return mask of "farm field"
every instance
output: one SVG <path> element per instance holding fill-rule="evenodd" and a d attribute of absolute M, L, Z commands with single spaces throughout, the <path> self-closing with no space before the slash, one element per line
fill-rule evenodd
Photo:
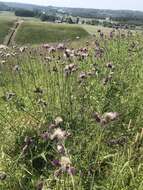
<path fill-rule="evenodd" d="M 5 37 L 9 34 L 10 31 L 13 26 L 16 19 L 13 14 L 9 14 L 9 13 L 2 12 L 1 14 L 0 12 L 0 44 L 4 42 Z"/>
<path fill-rule="evenodd" d="M 92 34 L 92 35 L 97 33 L 98 30 L 100 30 L 107 34 L 109 34 L 112 30 L 112 28 L 105 27 L 101 26 L 95 26 L 84 24 L 85 25 L 81 25 L 88 33 Z"/>
<path fill-rule="evenodd" d="M 109 34 L 103 31 L 96 33 L 96 36 L 90 36 L 84 30 L 67 26 L 47 24 L 42 24 L 27 21 L 21 25 L 16 37 L 16 42 L 20 44 L 45 42 L 45 45 L 36 47 L 9 47 L 6 49 L 1 49 L 0 58 L 0 152 L 0 190 L 46 190 L 50 189 L 57 190 L 143 190 L 143 119 L 142 115 L 143 109 L 143 35 L 121 30 L 113 31 Z M 47 44 L 49 38 L 52 41 L 59 41 L 69 37 L 74 39 L 77 35 L 84 37 L 88 37 L 88 41 L 84 38 L 70 44 L 71 45 L 55 43 L 51 46 Z M 66 28 L 63 34 L 63 27 Z M 46 36 L 41 35 L 41 31 Z M 72 30 L 72 34 L 67 32 Z"/>
<path fill-rule="evenodd" d="M 35 22 L 24 22 L 19 29 L 15 38 L 15 42 L 18 44 L 38 44 L 46 42 L 56 42 L 72 40 L 76 39 L 77 36 L 82 37 L 80 38 L 88 36 L 88 32 L 86 31 L 82 28 L 78 26 L 73 26 L 61 24 L 54 24 Z"/>

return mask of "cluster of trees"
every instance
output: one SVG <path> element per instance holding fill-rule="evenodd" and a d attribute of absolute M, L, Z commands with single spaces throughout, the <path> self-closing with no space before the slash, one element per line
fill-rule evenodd
<path fill-rule="evenodd" d="M 83 19 L 82 24 L 84 24 L 95 25 L 99 25 L 100 24 L 99 20 L 93 19 L 89 20 L 86 21 L 84 20 Z"/>
<path fill-rule="evenodd" d="M 26 17 L 35 17 L 36 15 L 36 13 L 34 11 L 22 9 L 19 9 L 15 11 L 15 15 L 17 16 Z"/>
<path fill-rule="evenodd" d="M 86 13 L 84 9 L 70 9 L 71 11 L 71 13 L 66 14 L 66 12 L 65 12 L 62 14 L 57 14 L 56 11 L 52 12 L 51 10 L 45 13 L 43 10 L 43 12 L 38 10 L 19 9 L 15 10 L 15 16 L 30 17 L 37 17 L 41 19 L 41 21 L 55 22 L 56 21 L 61 23 L 78 24 L 79 24 L 79 22 L 83 24 L 98 25 L 102 25 L 105 27 L 113 27 L 113 25 L 110 21 L 110 20 L 115 21 L 119 23 L 117 24 L 123 25 L 128 24 L 130 27 L 134 28 L 135 26 L 139 26 L 143 25 L 143 18 L 142 14 L 137 12 L 139 14 L 132 16 L 131 14 L 130 16 L 130 11 L 116 11 L 120 13 L 119 15 L 116 15 L 114 11 L 107 11 L 109 10 L 103 11 L 104 10 L 100 11 L 103 12 L 102 16 L 100 15 L 98 11 L 92 10 L 90 13 L 90 15 L 86 15 L 89 14 L 88 10 L 88 8 Z M 108 13 L 110 13 L 113 12 L 114 14 L 110 16 L 110 19 L 108 22 L 105 16 Z M 87 19 L 79 18 L 79 16 L 75 16 L 76 15 L 84 16 L 84 18 L 88 17 L 92 17 L 89 19 Z M 6 9 L 5 5 L 4 4 L 0 4 L 0 10 L 1 8 L 1 7 Z M 102 18 L 102 22 L 98 21 Z M 95 18 L 92 18 L 93 15 L 95 15 Z M 121 13 L 124 13 L 122 16 L 121 16 Z M 75 15 L 74 16 L 73 18 L 71 15 Z"/>
<path fill-rule="evenodd" d="M 78 24 L 80 20 L 78 16 L 76 19 L 71 18 L 73 17 L 67 16 L 58 16 L 55 14 L 47 14 L 43 13 L 45 14 L 42 13 L 40 16 L 41 21 L 44 21 L 53 22 L 57 21 L 61 23 L 77 24 Z"/>
<path fill-rule="evenodd" d="M 59 18 L 55 15 L 52 15 L 42 14 L 40 16 L 41 21 L 45 21 L 54 22 Z"/>

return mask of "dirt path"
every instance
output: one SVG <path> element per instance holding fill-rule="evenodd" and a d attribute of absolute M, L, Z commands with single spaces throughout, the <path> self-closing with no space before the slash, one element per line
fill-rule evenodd
<path fill-rule="evenodd" d="M 19 20 L 15 22 L 14 26 L 11 30 L 11 31 L 7 37 L 6 38 L 4 44 L 8 46 L 13 45 L 14 45 L 14 40 L 17 32 L 21 25 L 24 21 L 23 20 Z"/>

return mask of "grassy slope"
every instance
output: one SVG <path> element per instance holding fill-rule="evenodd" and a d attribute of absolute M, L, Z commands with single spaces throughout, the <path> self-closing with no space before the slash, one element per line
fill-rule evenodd
<path fill-rule="evenodd" d="M 87 30 L 88 33 L 93 34 L 97 33 L 97 32 L 99 29 L 103 31 L 104 31 L 104 33 L 108 34 L 111 30 L 112 32 L 112 28 L 110 28 L 99 26 L 85 25 L 86 24 L 82 25 L 81 26 L 86 30 Z"/>
<path fill-rule="evenodd" d="M 142 105 L 143 99 L 142 93 L 143 85 L 143 66 L 142 62 L 143 58 L 143 36 L 136 35 L 131 37 L 116 37 L 112 40 L 102 39 L 98 39 L 100 47 L 104 49 L 103 57 L 99 58 L 95 58 L 95 45 L 92 43 L 98 38 L 92 39 L 89 49 L 90 55 L 87 60 L 78 60 L 76 57 L 73 61 L 78 67 L 78 71 L 66 78 L 64 72 L 64 67 L 71 63 L 71 61 L 61 57 L 59 60 L 59 52 L 55 55 L 48 55 L 47 51 L 40 50 L 34 51 L 27 50 L 25 54 L 10 58 L 5 65 L 1 66 L 1 92 L 4 96 L 6 92 L 16 92 L 16 97 L 8 101 L 4 101 L 1 97 L 0 116 L 0 148 L 2 153 L 0 156 L 0 170 L 7 173 L 7 179 L 0 184 L 1 190 L 34 190 L 37 181 L 43 179 L 45 183 L 45 189 L 51 188 L 55 190 L 130 190 L 143 190 L 143 135 L 142 130 L 143 120 L 142 115 L 143 109 Z M 72 163 L 76 168 L 77 172 L 73 179 L 65 175 L 61 176 L 60 181 L 56 181 L 53 174 L 56 169 L 51 164 L 51 160 L 60 158 L 56 150 L 56 143 L 49 140 L 45 143 L 41 140 L 40 134 L 47 130 L 47 126 L 52 123 L 56 116 L 61 116 L 64 121 L 61 128 L 70 131 L 72 135 L 67 139 L 65 144 L 71 157 Z M 90 117 L 94 111 L 101 113 L 116 111 L 120 113 L 119 119 L 103 128 Z M 31 164 L 34 157 L 42 155 L 46 161 L 46 166 L 39 171 L 35 170 Z M 24 138 L 27 136 L 33 137 L 35 144 L 28 151 L 26 155 L 21 154 L 24 143 Z M 111 81 L 104 86 L 102 83 L 103 78 L 109 75 L 110 69 L 106 68 L 106 63 L 110 61 L 114 63 L 115 69 Z M 80 86 L 78 80 L 81 72 L 91 71 L 96 68 L 96 74 L 87 78 Z M 36 86 L 44 90 L 43 94 L 36 94 L 33 92 Z M 20 68 L 20 72 L 14 72 L 13 67 L 19 63 Z M 39 104 L 39 99 L 45 100 L 48 105 Z M 51 56 L 52 60 L 49 64 L 44 57 Z M 136 45 L 134 47 L 133 41 Z"/>
<path fill-rule="evenodd" d="M 0 15 L 0 43 L 3 43 L 6 36 L 9 34 L 10 30 L 13 26 L 14 22 L 16 19 L 13 14 L 8 12 L 9 13 L 5 12 L 1 12 Z"/>
<path fill-rule="evenodd" d="M 72 40 L 76 38 L 78 36 L 83 37 L 88 36 L 88 33 L 83 29 L 81 27 L 75 26 L 55 24 L 42 23 L 34 22 L 27 22 L 23 23 L 20 29 L 19 29 L 15 39 L 16 43 L 21 44 L 36 44 L 48 42 L 56 42 Z"/>

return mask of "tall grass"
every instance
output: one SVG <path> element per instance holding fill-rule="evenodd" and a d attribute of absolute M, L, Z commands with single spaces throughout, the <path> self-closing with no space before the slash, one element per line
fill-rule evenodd
<path fill-rule="evenodd" d="M 0 159 L 0 170 L 1 174 L 6 174 L 6 179 L 0 181 L 0 188 L 3 190 L 35 190 L 39 182 L 44 184 L 43 189 L 68 190 L 72 189 L 77 190 L 143 190 L 143 159 L 142 155 L 143 151 L 142 145 L 143 139 L 142 122 L 142 106 L 143 98 L 142 94 L 143 74 L 143 55 L 142 36 L 121 31 L 117 31 L 115 36 L 112 39 L 107 36 L 103 37 L 99 35 L 84 44 L 87 50 L 78 50 L 81 46 L 79 42 L 73 45 L 75 49 L 75 56 L 70 52 L 70 58 L 63 56 L 64 50 L 55 50 L 57 51 L 49 54 L 47 50 L 40 48 L 35 49 L 29 48 L 22 53 L 17 49 L 12 49 L 11 52 L 16 52 L 18 55 L 7 57 L 5 63 L 0 65 L 0 92 L 1 96 L 0 105 L 0 146 L 1 150 Z M 41 134 L 48 130 L 48 126 L 53 123 L 57 116 L 61 117 L 63 121 L 58 127 L 71 133 L 63 143 L 66 148 L 66 154 L 70 159 L 76 171 L 74 175 L 64 172 L 56 178 L 54 174 L 58 169 L 51 164 L 54 159 L 60 160 L 60 155 L 57 150 L 57 140 L 43 140 Z M 119 113 L 119 118 L 105 125 L 101 125 L 93 116 L 95 112 L 101 115 L 110 112 L 115 112 Z M 25 137 L 31 138 L 32 142 L 26 152 L 23 152 Z M 71 63 L 74 64 L 74 70 L 66 70 Z M 88 56 L 82 51 L 85 51 Z"/>
<path fill-rule="evenodd" d="M 18 31 L 16 36 L 15 41 L 18 44 L 38 44 L 46 42 L 51 43 L 55 42 L 59 42 L 71 40 L 75 40 L 77 36 L 82 37 L 80 38 L 88 36 L 88 32 L 81 27 L 77 26 L 72 26 L 65 24 L 54 24 L 38 22 L 26 22 L 24 23 L 23 23 Z"/>

